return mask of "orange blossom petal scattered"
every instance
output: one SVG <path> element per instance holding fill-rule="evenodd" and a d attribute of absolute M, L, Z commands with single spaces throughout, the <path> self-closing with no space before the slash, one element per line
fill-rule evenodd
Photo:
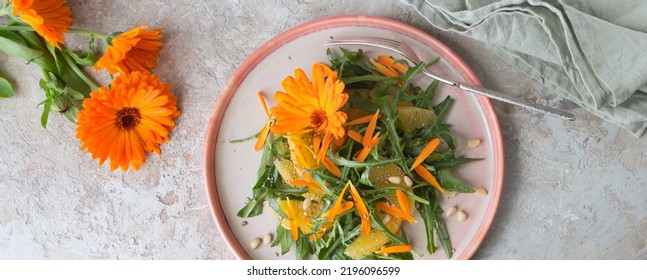
<path fill-rule="evenodd" d="M 417 157 L 410 169 L 411 170 L 412 170 L 422 163 L 438 146 L 440 142 L 440 138 L 434 138 L 428 142 Z"/>
<path fill-rule="evenodd" d="M 361 219 L 361 230 L 362 234 L 368 234 L 370 231 L 370 217 L 369 212 L 365 203 L 357 191 L 354 185 L 349 181 L 346 185 L 350 185 L 350 189 L 351 195 L 355 203 L 356 208 Z"/>
<path fill-rule="evenodd" d="M 381 248 L 381 249 L 376 251 L 375 253 L 378 254 L 383 254 L 398 253 L 402 253 L 411 251 L 414 248 L 410 245 L 393 245 L 395 246 L 390 246 Z"/>
<path fill-rule="evenodd" d="M 267 116 L 268 120 L 259 134 L 259 136 L 255 144 L 255 149 L 256 151 L 260 151 L 263 147 L 264 146 L 270 131 L 271 117 L 267 108 L 267 106 L 264 98 L 262 94 L 262 92 L 258 92 L 258 97 Z"/>
<path fill-rule="evenodd" d="M 442 192 L 444 192 L 444 190 L 440 185 L 436 179 L 424 166 L 420 165 L 418 165 L 418 166 L 414 168 L 414 171 L 427 182 Z"/>

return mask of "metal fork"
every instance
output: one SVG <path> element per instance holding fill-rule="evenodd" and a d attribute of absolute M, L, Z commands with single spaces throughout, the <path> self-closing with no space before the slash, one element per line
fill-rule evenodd
<path fill-rule="evenodd" d="M 444 78 L 437 75 L 423 68 L 422 73 L 434 79 L 451 86 L 457 87 L 466 91 L 484 96 L 528 109 L 558 117 L 565 120 L 576 120 L 573 114 L 542 105 L 525 101 L 500 92 Z M 354 45 L 367 46 L 385 49 L 391 51 L 400 55 L 406 59 L 416 64 L 420 63 L 421 61 L 414 50 L 410 46 L 403 42 L 383 38 L 371 37 L 354 37 L 352 38 L 335 38 L 324 42 L 323 45 L 328 46 Z"/>

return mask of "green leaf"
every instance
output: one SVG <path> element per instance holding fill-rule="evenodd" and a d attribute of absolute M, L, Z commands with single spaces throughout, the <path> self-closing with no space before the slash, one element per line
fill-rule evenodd
<path fill-rule="evenodd" d="M 36 32 L 32 31 L 19 31 L 14 34 L 19 34 L 22 43 L 27 43 L 24 45 L 34 50 L 40 52 L 40 55 L 31 59 L 27 60 L 38 65 L 42 68 L 50 72 L 57 73 L 57 69 L 53 58 L 47 51 L 46 44 L 42 38 Z"/>
<path fill-rule="evenodd" d="M 11 85 L 7 80 L 2 77 L 0 77 L 0 98 L 8 98 L 13 96 L 13 89 Z"/>
<path fill-rule="evenodd" d="M 88 51 L 80 55 L 68 49 L 64 51 L 69 57 L 73 59 L 74 62 L 81 66 L 93 66 L 98 59 L 92 52 Z"/>
<path fill-rule="evenodd" d="M 310 236 L 304 235 L 300 235 L 299 239 L 297 240 L 296 253 L 296 259 L 301 260 L 305 259 L 306 256 L 312 254 L 314 251 L 314 249 L 310 242 L 309 237 Z"/>
<path fill-rule="evenodd" d="M 89 85 L 77 74 L 78 68 L 76 65 L 69 65 L 75 63 L 68 55 L 67 53 L 60 50 L 50 45 L 47 45 L 48 50 L 53 57 L 60 77 L 68 86 L 81 93 L 89 96 L 91 89 Z"/>
<path fill-rule="evenodd" d="M 42 56 L 43 56 L 43 51 L 38 50 L 28 47 L 25 41 L 21 39 L 18 35 L 10 31 L 0 31 L 0 50 L 4 52 L 9 55 L 14 56 L 25 59 L 25 60 L 32 61 Z"/>
<path fill-rule="evenodd" d="M 458 179 L 452 176 L 449 172 L 445 170 L 437 171 L 438 180 L 440 184 L 445 190 L 458 192 L 465 193 L 473 193 L 474 189 L 470 186 L 464 183 Z"/>
<path fill-rule="evenodd" d="M 276 229 L 276 235 L 277 235 L 275 239 L 271 244 L 272 247 L 279 245 L 280 245 L 281 249 L 281 253 L 282 255 L 286 254 L 289 250 L 292 244 L 292 239 L 290 231 L 282 227 L 281 223 L 279 222 Z"/>
<path fill-rule="evenodd" d="M 44 106 L 43 111 L 41 115 L 41 124 L 43 128 L 46 128 L 47 123 L 49 114 L 51 110 L 51 100 L 47 99 L 43 104 Z"/>
<path fill-rule="evenodd" d="M 440 161 L 434 162 L 432 164 L 436 170 L 451 169 L 452 169 L 458 166 L 469 163 L 481 160 L 481 158 L 474 158 L 458 157 L 456 158 L 451 158 Z"/>

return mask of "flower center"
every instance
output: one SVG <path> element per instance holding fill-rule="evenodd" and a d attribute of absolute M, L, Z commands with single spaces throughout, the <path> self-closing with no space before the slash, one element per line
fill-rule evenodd
<path fill-rule="evenodd" d="M 326 114 L 323 110 L 319 109 L 312 112 L 310 116 L 310 121 L 313 126 L 319 133 L 322 128 L 322 124 L 323 125 L 327 122 L 328 118 Z"/>
<path fill-rule="evenodd" d="M 116 126 L 123 130 L 129 131 L 135 128 L 140 122 L 141 118 L 141 114 L 137 108 L 125 107 L 117 112 L 116 117 Z"/>

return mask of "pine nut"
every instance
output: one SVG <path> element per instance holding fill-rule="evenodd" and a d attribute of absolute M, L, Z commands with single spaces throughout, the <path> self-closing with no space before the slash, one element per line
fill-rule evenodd
<path fill-rule="evenodd" d="M 306 198 L 303 202 L 302 207 L 303 210 L 308 210 L 310 207 L 312 201 L 312 197 L 310 197 Z"/>
<path fill-rule="evenodd" d="M 478 146 L 481 142 L 481 140 L 479 139 L 472 139 L 468 141 L 467 146 L 470 148 L 474 148 Z"/>
<path fill-rule="evenodd" d="M 255 238 L 255 239 L 251 241 L 249 245 L 251 249 L 256 249 L 260 244 L 262 240 L 259 238 Z"/>
<path fill-rule="evenodd" d="M 458 210 L 457 215 L 457 219 L 459 222 L 463 222 L 466 221 L 468 216 L 467 215 L 464 211 L 460 210 Z"/>
<path fill-rule="evenodd" d="M 474 193 L 475 194 L 480 196 L 484 196 L 488 194 L 487 190 L 484 188 L 479 188 L 475 190 Z"/>
<path fill-rule="evenodd" d="M 448 217 L 452 216 L 457 210 L 456 206 L 453 206 L 445 210 L 445 216 Z"/>
<path fill-rule="evenodd" d="M 446 191 L 442 193 L 443 198 L 448 199 L 450 199 L 456 196 L 459 193 L 452 191 Z"/>
<path fill-rule="evenodd" d="M 270 244 L 273 240 L 273 235 L 270 233 L 269 233 L 265 235 L 262 241 L 263 241 L 264 244 Z"/>
<path fill-rule="evenodd" d="M 382 223 L 385 224 L 391 221 L 391 217 L 392 218 L 390 214 L 386 214 L 382 219 Z"/>
<path fill-rule="evenodd" d="M 405 175 L 404 177 L 404 181 L 407 186 L 409 187 L 413 186 L 413 182 L 410 177 L 409 177 Z"/>
<path fill-rule="evenodd" d="M 400 184 L 402 180 L 401 177 L 397 176 L 390 176 L 389 178 L 388 176 L 388 181 L 393 184 Z"/>

